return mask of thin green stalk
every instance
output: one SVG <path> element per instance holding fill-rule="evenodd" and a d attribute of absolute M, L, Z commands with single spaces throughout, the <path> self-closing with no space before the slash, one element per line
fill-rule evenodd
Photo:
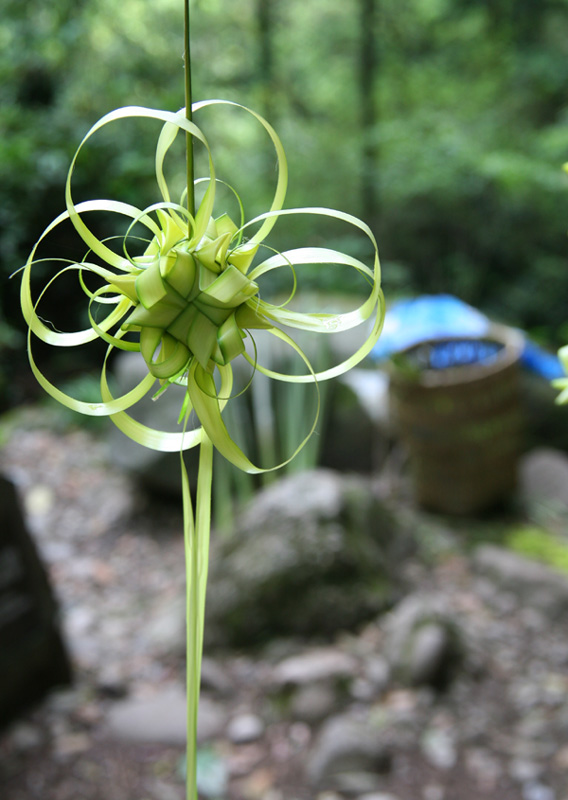
<path fill-rule="evenodd" d="M 184 522 L 186 574 L 186 673 L 187 707 L 186 796 L 188 800 L 197 800 L 196 780 L 197 776 L 197 727 L 200 687 L 206 590 L 209 554 L 209 544 L 211 520 L 211 500 L 213 449 L 210 439 L 204 433 L 200 449 L 195 519 L 194 518 L 188 476 L 183 457 L 181 457 Z"/>
<path fill-rule="evenodd" d="M 191 67 L 190 42 L 190 0 L 185 0 L 184 29 L 184 62 L 185 84 L 185 100 L 186 118 L 192 122 L 192 90 Z M 187 198 L 188 210 L 193 218 L 195 214 L 194 173 L 193 136 L 186 131 L 186 154 L 187 176 Z M 191 222 L 189 234 L 191 237 Z"/>

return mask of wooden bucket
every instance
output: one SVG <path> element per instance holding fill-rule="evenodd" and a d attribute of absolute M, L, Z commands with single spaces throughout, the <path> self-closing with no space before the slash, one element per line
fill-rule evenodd
<path fill-rule="evenodd" d="M 421 342 L 399 354 L 391 372 L 390 394 L 394 421 L 408 449 L 416 498 L 422 506 L 444 513 L 470 514 L 487 508 L 505 499 L 515 489 L 522 434 L 519 361 L 522 348 L 522 336 L 515 331 L 495 325 L 485 338 L 458 337 Z"/>

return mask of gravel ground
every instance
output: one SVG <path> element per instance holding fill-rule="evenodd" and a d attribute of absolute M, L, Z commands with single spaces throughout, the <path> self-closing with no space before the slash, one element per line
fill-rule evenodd
<path fill-rule="evenodd" d="M 451 613 L 468 643 L 468 657 L 445 691 L 405 686 L 388 677 L 380 688 L 369 679 L 371 664 L 388 649 L 388 620 L 381 619 L 328 645 L 338 657 L 348 655 L 353 664 L 346 700 L 333 696 L 328 716 L 368 724 L 386 718 L 383 730 L 390 763 L 365 787 L 366 768 L 352 773 L 352 785 L 317 785 L 306 776 L 327 757 L 319 721 L 279 712 L 269 693 L 276 666 L 288 657 L 312 651 L 321 643 L 282 643 L 261 654 L 215 653 L 206 668 L 205 705 L 211 730 L 202 756 L 226 771 L 225 789 L 204 791 L 203 797 L 222 797 L 228 800 L 334 800 L 351 797 L 386 800 L 562 800 L 568 799 L 568 648 L 563 615 L 550 616 L 476 572 L 468 555 L 452 553 L 429 564 L 417 561 L 403 565 L 417 595 L 436 596 Z M 83 430 L 50 432 L 42 428 L 16 429 L 7 439 L 0 454 L 0 469 L 15 483 L 60 602 L 63 628 L 75 669 L 75 686 L 52 695 L 39 707 L 28 712 L 0 738 L 0 798 L 10 800 L 183 800 L 183 743 L 138 741 L 110 734 L 109 720 L 121 702 L 151 700 L 184 683 L 184 664 L 180 652 L 163 652 L 150 632 L 155 615 L 178 597 L 184 579 L 181 511 L 176 504 L 157 504 L 142 497 L 124 474 L 109 463 L 101 438 Z M 242 732 L 246 716 L 260 725 L 248 739 Z"/>

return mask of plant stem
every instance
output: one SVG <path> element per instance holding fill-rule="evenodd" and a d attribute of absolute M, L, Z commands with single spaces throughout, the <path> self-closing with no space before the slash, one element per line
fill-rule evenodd
<path fill-rule="evenodd" d="M 190 42 L 190 0 L 185 0 L 184 27 L 184 62 L 185 84 L 185 100 L 186 118 L 192 122 L 192 92 L 191 69 Z M 194 174 L 193 136 L 186 131 L 186 154 L 187 176 L 187 198 L 188 210 L 191 216 L 195 217 Z M 191 222 L 189 233 L 191 237 Z"/>
<path fill-rule="evenodd" d="M 188 476 L 182 454 L 180 456 L 181 464 L 183 499 L 186 577 L 186 663 L 187 719 L 186 782 L 186 800 L 198 800 L 196 783 L 197 775 L 197 725 L 199 701 L 206 593 L 209 553 L 209 545 L 211 521 L 211 500 L 213 457 L 213 445 L 204 432 L 199 454 L 199 463 L 196 498 L 195 518 L 194 519 Z"/>

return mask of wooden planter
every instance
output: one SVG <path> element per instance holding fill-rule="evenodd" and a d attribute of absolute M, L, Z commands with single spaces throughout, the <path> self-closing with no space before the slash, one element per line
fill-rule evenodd
<path fill-rule="evenodd" d="M 494 326 L 486 337 L 441 339 L 420 343 L 401 353 L 391 373 L 391 403 L 394 420 L 408 449 L 416 497 L 421 505 L 443 513 L 470 514 L 487 508 L 505 499 L 515 489 L 518 458 L 521 444 L 522 422 L 519 389 L 519 362 L 522 345 L 522 335 L 500 326 Z"/>

